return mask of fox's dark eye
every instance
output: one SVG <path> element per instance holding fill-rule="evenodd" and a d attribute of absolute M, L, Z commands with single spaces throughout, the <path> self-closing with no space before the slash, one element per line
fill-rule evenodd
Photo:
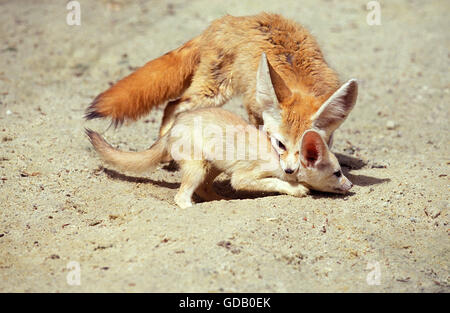
<path fill-rule="evenodd" d="M 277 140 L 276 139 L 278 147 L 283 150 L 286 150 L 286 147 L 285 146 L 281 141 Z"/>
<path fill-rule="evenodd" d="M 342 174 L 341 171 L 337 171 L 333 173 L 333 175 L 339 178 L 339 176 L 340 178 Z"/>
<path fill-rule="evenodd" d="M 286 148 L 284 144 L 280 141 L 274 137 L 270 137 L 272 146 L 276 149 L 278 149 L 278 148 L 283 151 L 286 151 Z"/>

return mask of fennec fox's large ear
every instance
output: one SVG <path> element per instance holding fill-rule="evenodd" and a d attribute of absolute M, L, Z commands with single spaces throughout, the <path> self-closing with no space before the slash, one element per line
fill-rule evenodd
<path fill-rule="evenodd" d="M 323 139 L 319 133 L 313 130 L 309 130 L 304 133 L 302 138 L 301 145 L 301 161 L 308 167 L 317 167 L 326 156 L 328 152 L 327 146 Z"/>
<path fill-rule="evenodd" d="M 353 108 L 356 102 L 358 91 L 358 84 L 355 79 L 351 79 L 343 85 L 325 102 L 311 119 L 313 123 L 313 127 L 325 131 L 327 135 L 331 135 L 345 120 L 350 112 Z"/>
<path fill-rule="evenodd" d="M 291 96 L 291 92 L 287 86 L 284 81 L 279 75 L 272 67 L 268 61 L 265 53 L 262 54 L 260 61 L 257 72 L 256 87 L 256 101 L 264 107 L 268 108 L 276 106 L 280 102 L 282 102 Z"/>

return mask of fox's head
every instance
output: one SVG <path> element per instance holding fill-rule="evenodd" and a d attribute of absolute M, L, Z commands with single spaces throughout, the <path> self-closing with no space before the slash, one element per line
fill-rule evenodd
<path fill-rule="evenodd" d="M 357 93 L 357 82 L 352 78 L 327 99 L 291 90 L 280 76 L 269 63 L 265 54 L 263 53 L 258 67 L 256 85 L 256 100 L 261 107 L 265 108 L 262 116 L 264 124 L 264 129 L 270 137 L 273 146 L 280 156 L 280 167 L 288 174 L 295 174 L 299 168 L 301 157 L 303 153 L 301 141 L 304 133 L 308 130 L 315 130 L 327 143 L 326 149 L 331 146 L 332 134 L 344 121 L 356 103 Z"/>
<path fill-rule="evenodd" d="M 303 134 L 301 141 L 301 148 L 300 163 L 301 169 L 297 174 L 297 181 L 304 183 L 314 190 L 337 193 L 345 193 L 349 191 L 353 185 L 348 178 L 346 178 L 342 172 L 340 165 L 335 155 L 329 150 L 327 145 L 320 134 L 314 130 L 308 130 Z"/>

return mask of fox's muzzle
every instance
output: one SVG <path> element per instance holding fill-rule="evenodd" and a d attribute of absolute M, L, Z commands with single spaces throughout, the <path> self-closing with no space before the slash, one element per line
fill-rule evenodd
<path fill-rule="evenodd" d="M 344 176 L 343 175 L 340 181 L 341 185 L 340 188 L 344 194 L 345 193 L 348 192 L 353 186 L 352 182 L 347 178 Z"/>
<path fill-rule="evenodd" d="M 290 157 L 289 155 L 283 160 L 284 159 L 280 159 L 280 163 L 281 167 L 286 174 L 293 174 L 297 171 L 299 167 L 299 163 L 300 163 L 298 159 L 295 159 L 295 157 Z"/>

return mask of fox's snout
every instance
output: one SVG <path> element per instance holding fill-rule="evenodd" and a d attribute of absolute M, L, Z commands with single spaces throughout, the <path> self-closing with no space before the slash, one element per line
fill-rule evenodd
<path fill-rule="evenodd" d="M 297 172 L 299 168 L 298 166 L 290 166 L 285 164 L 281 164 L 281 166 L 283 170 L 286 174 L 291 175 L 297 173 Z"/>
<path fill-rule="evenodd" d="M 345 193 L 348 192 L 353 186 L 353 184 L 349 179 L 344 176 L 341 179 L 341 184 L 340 188 L 344 194 Z"/>
<path fill-rule="evenodd" d="M 280 163 L 281 167 L 286 174 L 292 174 L 296 173 L 299 168 L 299 160 L 293 157 L 290 157 L 289 155 L 283 159 L 283 156 L 280 160 Z"/>

